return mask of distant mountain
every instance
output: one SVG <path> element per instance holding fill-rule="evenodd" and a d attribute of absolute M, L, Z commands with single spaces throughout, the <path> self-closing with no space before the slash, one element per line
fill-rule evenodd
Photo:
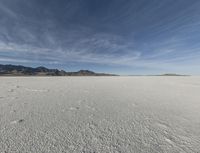
<path fill-rule="evenodd" d="M 189 75 L 184 75 L 172 73 L 168 73 L 160 75 L 161 76 L 187 76 Z"/>
<path fill-rule="evenodd" d="M 97 73 L 87 70 L 81 70 L 77 72 L 67 72 L 63 70 L 53 69 L 49 69 L 45 67 L 40 66 L 40 67 L 33 68 L 31 67 L 27 67 L 19 65 L 1 65 L 0 63 L 0 76 L 116 76 L 112 74 L 101 73 Z"/>

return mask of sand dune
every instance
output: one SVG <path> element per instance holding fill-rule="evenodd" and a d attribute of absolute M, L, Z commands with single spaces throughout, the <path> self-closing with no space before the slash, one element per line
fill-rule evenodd
<path fill-rule="evenodd" d="M 156 153 L 176 153 L 180 152 L 191 153 L 196 153 L 200 151 L 200 77 L 160 77 L 153 77 L 0 77 L 0 152 L 5 153 L 22 153 L 29 152 L 36 153 L 45 152 L 59 153 L 63 152 L 76 153 L 80 152 L 85 153 L 104 153 L 109 152 L 118 153 L 145 153 L 149 152 Z"/>

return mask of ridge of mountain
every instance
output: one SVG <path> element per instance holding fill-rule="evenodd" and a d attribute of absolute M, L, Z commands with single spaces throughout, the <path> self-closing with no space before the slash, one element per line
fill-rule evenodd
<path fill-rule="evenodd" d="M 10 65 L 12 64 L 6 65 L 0 64 L 0 76 L 117 76 L 113 74 L 101 73 L 96 73 L 92 71 L 86 70 L 80 70 L 76 72 L 67 72 L 63 70 L 53 69 L 49 69 L 45 67 L 41 66 L 35 68 L 23 66 L 21 65 Z"/>

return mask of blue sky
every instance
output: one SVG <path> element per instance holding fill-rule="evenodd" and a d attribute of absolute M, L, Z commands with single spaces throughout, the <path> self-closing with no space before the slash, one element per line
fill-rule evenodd
<path fill-rule="evenodd" d="M 67 71 L 75 71 L 81 69 L 87 69 L 99 72 L 105 72 L 123 74 L 150 74 L 171 73 L 194 74 L 200 74 L 200 0 L 0 0 L 0 64 L 17 64 L 36 67 L 42 65 L 51 68 L 63 69 Z"/>

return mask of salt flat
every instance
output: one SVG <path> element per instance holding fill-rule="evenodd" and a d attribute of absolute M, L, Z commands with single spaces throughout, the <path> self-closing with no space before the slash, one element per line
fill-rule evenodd
<path fill-rule="evenodd" d="M 5 153 L 21 153 L 30 152 L 35 153 L 46 152 L 58 153 L 62 152 L 87 153 L 109 152 L 134 153 L 180 153 L 196 153 L 200 152 L 200 77 L 152 77 L 147 77 L 0 77 L 0 152 Z"/>

